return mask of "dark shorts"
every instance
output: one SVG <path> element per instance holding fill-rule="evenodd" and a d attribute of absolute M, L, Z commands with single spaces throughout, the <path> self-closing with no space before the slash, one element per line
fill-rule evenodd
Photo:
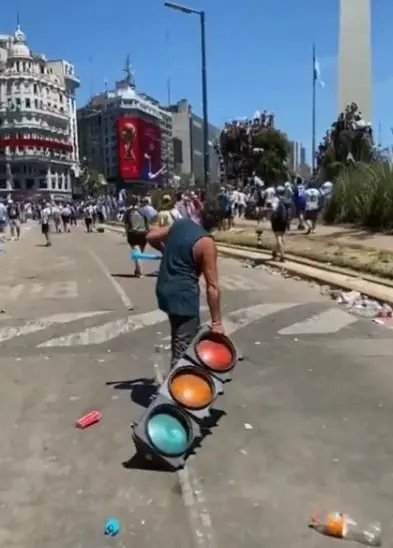
<path fill-rule="evenodd" d="M 42 234 L 48 234 L 49 230 L 49 223 L 43 223 L 42 225 L 41 223 L 41 228 Z"/>
<path fill-rule="evenodd" d="M 168 315 L 171 332 L 171 367 L 172 369 L 183 355 L 194 338 L 197 334 L 200 327 L 200 319 L 198 315 L 197 317 L 191 316 Z"/>
<path fill-rule="evenodd" d="M 314 210 L 309 210 L 305 212 L 305 220 L 311 221 L 314 222 L 317 220 L 318 216 L 318 210 L 316 209 Z"/>
<path fill-rule="evenodd" d="M 139 232 L 133 231 L 135 232 L 128 232 L 127 235 L 127 240 L 130 247 L 139 246 L 143 252 L 146 245 L 146 232 Z"/>
<path fill-rule="evenodd" d="M 281 220 L 272 220 L 271 223 L 271 227 L 273 232 L 276 233 L 285 233 L 287 229 L 287 220 L 283 220 L 279 219 Z"/>
<path fill-rule="evenodd" d="M 64 215 L 62 216 L 62 220 L 64 224 L 68 224 L 70 221 L 70 216 Z"/>

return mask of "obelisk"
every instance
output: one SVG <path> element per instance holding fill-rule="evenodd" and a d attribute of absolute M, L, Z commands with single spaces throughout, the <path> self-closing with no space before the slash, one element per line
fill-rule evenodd
<path fill-rule="evenodd" d="M 372 57 L 371 34 L 371 0 L 340 0 L 339 55 L 338 88 L 338 108 L 340 113 L 349 103 L 356 102 L 366 121 L 372 121 Z"/>

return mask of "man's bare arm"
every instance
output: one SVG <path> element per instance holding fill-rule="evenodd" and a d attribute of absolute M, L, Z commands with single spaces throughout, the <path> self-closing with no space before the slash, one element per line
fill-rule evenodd
<path fill-rule="evenodd" d="M 146 236 L 146 242 L 150 245 L 155 249 L 162 252 L 165 244 L 165 241 L 168 235 L 170 227 L 163 227 L 153 226 L 148 232 Z"/>
<path fill-rule="evenodd" d="M 201 272 L 204 277 L 206 285 L 206 298 L 209 308 L 213 328 L 221 328 L 221 324 L 222 320 L 221 316 L 220 297 L 220 290 L 218 278 L 218 256 L 215 241 L 210 237 L 203 237 L 194 245 L 194 256 L 199 272 Z"/>

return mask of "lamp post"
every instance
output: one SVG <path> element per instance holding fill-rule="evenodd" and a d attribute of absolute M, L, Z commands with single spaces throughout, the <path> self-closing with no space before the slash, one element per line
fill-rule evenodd
<path fill-rule="evenodd" d="M 203 127 L 203 147 L 204 169 L 204 178 L 205 188 L 208 184 L 209 174 L 209 147 L 208 114 L 207 85 L 206 54 L 206 44 L 205 21 L 205 12 L 202 10 L 197 10 L 181 5 L 170 2 L 164 2 L 165 7 L 179 11 L 188 15 L 195 14 L 199 16 L 200 20 L 201 52 L 201 68 L 202 90 Z"/>

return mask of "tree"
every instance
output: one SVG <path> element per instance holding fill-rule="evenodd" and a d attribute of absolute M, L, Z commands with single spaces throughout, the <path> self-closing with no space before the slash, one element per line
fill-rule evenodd
<path fill-rule="evenodd" d="M 81 180 L 82 187 L 86 195 L 95 196 L 100 194 L 107 184 L 104 176 L 99 172 L 95 169 L 87 167 L 86 166 L 82 173 Z"/>
<path fill-rule="evenodd" d="M 256 174 L 263 180 L 270 183 L 278 183 L 284 181 L 287 177 L 287 162 L 290 149 L 290 144 L 286 134 L 277 129 L 273 128 L 262 128 L 253 136 L 253 145 L 254 149 L 264 149 L 257 155 L 256 170 Z"/>

